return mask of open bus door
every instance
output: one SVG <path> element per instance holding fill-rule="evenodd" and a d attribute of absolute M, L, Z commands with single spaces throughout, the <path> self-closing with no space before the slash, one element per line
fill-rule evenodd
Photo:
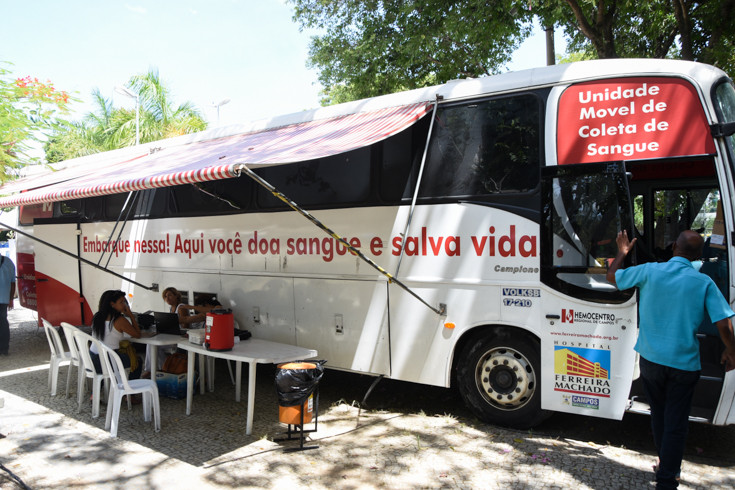
<path fill-rule="evenodd" d="M 625 228 L 632 237 L 632 220 L 628 181 L 623 162 L 607 163 L 553 166 L 542 169 L 541 276 L 545 289 L 542 295 L 541 324 L 542 409 L 621 419 L 626 408 L 637 359 L 633 348 L 637 335 L 637 310 L 634 291 L 619 291 L 605 279 L 608 263 L 617 253 L 616 234 Z"/>

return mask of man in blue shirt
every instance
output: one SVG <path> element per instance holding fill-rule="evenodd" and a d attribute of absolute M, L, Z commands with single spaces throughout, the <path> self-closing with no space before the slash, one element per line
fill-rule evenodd
<path fill-rule="evenodd" d="M 640 355 L 640 368 L 644 391 L 650 404 L 652 430 L 659 458 L 656 475 L 657 488 L 676 488 L 688 429 L 688 419 L 695 386 L 699 378 L 701 369 L 697 331 L 706 314 L 717 327 L 726 349 L 721 358 L 727 371 L 735 369 L 735 338 L 730 318 L 735 314 L 711 278 L 698 272 L 690 262 L 701 257 L 704 241 L 699 234 L 691 230 L 684 230 L 673 245 L 673 258 L 664 263 L 648 263 L 620 270 L 626 256 L 632 249 L 637 239 L 629 240 L 625 230 L 617 235 L 618 252 L 607 273 L 607 280 L 622 290 L 634 287 L 639 287 L 639 332 L 635 349 Z"/>
<path fill-rule="evenodd" d="M 10 334 L 7 313 L 8 309 L 12 309 L 15 293 L 15 266 L 9 258 L 4 256 L 0 256 L 0 355 L 8 355 Z"/>

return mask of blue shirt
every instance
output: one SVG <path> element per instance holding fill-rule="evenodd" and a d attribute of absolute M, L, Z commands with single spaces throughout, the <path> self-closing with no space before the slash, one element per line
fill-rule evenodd
<path fill-rule="evenodd" d="M 698 272 L 686 258 L 677 256 L 664 263 L 648 263 L 616 271 L 615 278 L 618 288 L 622 290 L 638 286 L 640 291 L 639 312 L 640 320 L 639 333 L 635 349 L 645 359 L 654 363 L 689 371 L 701 370 L 699 351 L 699 345 L 696 334 L 706 312 L 713 323 L 735 315 L 728 303 L 710 277 Z"/>
<path fill-rule="evenodd" d="M 15 273 L 15 266 L 11 259 L 3 256 L 2 261 L 2 265 L 0 265 L 0 304 L 9 304 L 10 290 L 10 284 L 16 282 Z"/>

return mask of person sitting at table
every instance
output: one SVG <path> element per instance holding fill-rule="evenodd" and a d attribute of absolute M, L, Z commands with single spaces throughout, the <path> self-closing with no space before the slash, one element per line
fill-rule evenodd
<path fill-rule="evenodd" d="M 187 328 L 191 322 L 188 308 L 183 303 L 183 298 L 181 293 L 174 287 L 168 287 L 162 291 L 162 296 L 164 300 L 169 307 L 169 313 L 176 313 L 179 317 L 179 323 L 181 328 Z"/>
<path fill-rule="evenodd" d="M 103 293 L 99 301 L 98 310 L 93 317 L 92 326 L 93 336 L 109 347 L 117 351 L 125 367 L 131 369 L 128 379 L 135 379 L 140 376 L 142 365 L 137 358 L 131 359 L 127 353 L 119 351 L 120 341 L 130 337 L 141 338 L 141 330 L 137 322 L 136 316 L 131 311 L 123 291 L 117 290 L 108 290 Z M 93 343 L 90 348 L 90 355 L 98 373 L 103 373 L 96 344 Z"/>

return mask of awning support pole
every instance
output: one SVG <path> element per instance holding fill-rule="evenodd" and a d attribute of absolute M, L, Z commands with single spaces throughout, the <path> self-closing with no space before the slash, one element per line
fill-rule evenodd
<path fill-rule="evenodd" d="M 420 188 L 430 143 L 437 110 L 440 98 L 437 94 L 437 99 L 434 105 L 431 117 L 429 128 L 426 139 L 425 146 L 419 170 L 408 216 L 402 236 L 401 247 L 400 249 L 398 263 L 396 267 L 395 274 L 398 274 L 404 254 L 408 233 L 413 216 Z"/>
<path fill-rule="evenodd" d="M 0 222 L 0 226 L 4 227 L 14 232 L 27 237 L 66 255 L 82 262 L 83 263 L 108 273 L 114 276 L 129 282 L 146 290 L 158 292 L 159 290 L 159 285 L 154 283 L 150 286 L 147 286 L 122 275 L 109 270 L 101 266 L 52 244 L 4 223 Z"/>
<path fill-rule="evenodd" d="M 267 189 L 273 195 L 280 200 L 309 220 L 316 226 L 341 243 L 351 252 L 360 258 L 383 275 L 388 278 L 389 282 L 394 283 L 416 298 L 426 306 L 439 315 L 446 316 L 446 306 L 442 304 L 439 308 L 434 307 L 428 303 L 395 277 L 379 265 L 366 256 L 358 249 L 352 246 L 350 243 L 323 224 L 315 217 L 279 191 L 268 182 L 263 179 L 245 165 L 242 164 L 235 167 L 237 171 L 243 171 L 260 185 Z"/>

